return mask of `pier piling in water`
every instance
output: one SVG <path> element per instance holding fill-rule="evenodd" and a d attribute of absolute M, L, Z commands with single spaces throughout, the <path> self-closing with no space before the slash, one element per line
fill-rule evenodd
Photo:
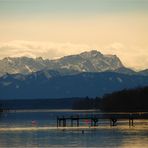
<path fill-rule="evenodd" d="M 133 115 L 131 114 L 129 114 L 129 126 L 134 126 Z"/>
<path fill-rule="evenodd" d="M 148 114 L 146 113 L 140 114 L 140 115 L 137 113 L 133 114 L 123 113 L 100 113 L 93 116 L 94 115 L 88 116 L 76 115 L 70 116 L 66 117 L 68 116 L 63 116 L 61 117 L 57 116 L 57 127 L 67 127 L 68 125 L 72 127 L 74 127 L 72 126 L 79 127 L 80 125 L 80 121 L 87 121 L 88 126 L 92 126 L 93 127 L 98 126 L 98 124 L 101 119 L 104 120 L 109 120 L 110 122 L 110 126 L 115 126 L 117 125 L 117 121 L 121 120 L 125 120 L 129 121 L 129 126 L 134 126 L 134 119 L 148 119 Z"/>

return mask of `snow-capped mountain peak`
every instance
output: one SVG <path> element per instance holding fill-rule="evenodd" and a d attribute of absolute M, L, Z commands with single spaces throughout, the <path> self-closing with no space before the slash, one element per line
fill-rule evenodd
<path fill-rule="evenodd" d="M 27 74 L 38 71 L 43 70 L 48 70 L 48 69 L 52 70 L 56 70 L 67 69 L 72 71 L 85 72 L 100 72 L 114 70 L 124 67 L 120 60 L 117 56 L 113 55 L 104 55 L 100 52 L 96 50 L 92 50 L 92 51 L 80 53 L 81 54 L 67 56 L 54 60 L 50 60 L 46 59 L 45 61 L 42 57 L 39 57 L 35 59 L 26 57 L 10 58 L 9 57 L 5 58 L 2 60 L 0 60 L 0 76 L 4 75 L 5 73 L 16 74 L 16 73 Z"/>

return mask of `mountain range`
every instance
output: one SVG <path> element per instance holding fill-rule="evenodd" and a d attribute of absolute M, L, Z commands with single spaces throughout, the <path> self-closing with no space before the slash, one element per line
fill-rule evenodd
<path fill-rule="evenodd" d="M 12 74 L 20 73 L 23 74 L 28 74 L 34 72 L 36 72 L 42 70 L 57 70 L 55 71 L 67 70 L 76 71 L 80 73 L 81 72 L 94 72 L 113 71 L 124 67 L 119 58 L 115 55 L 104 55 L 101 53 L 95 50 L 93 50 L 89 52 L 84 52 L 80 54 L 67 56 L 54 60 L 45 59 L 45 60 L 41 57 L 35 59 L 26 57 L 18 57 L 16 58 L 8 57 L 1 60 L 0 61 L 0 74 L 1 76 L 7 73 Z"/>
<path fill-rule="evenodd" d="M 125 67 L 120 60 L 116 55 L 105 55 L 95 50 L 88 52 L 84 52 L 80 54 L 67 56 L 54 60 L 50 60 L 41 58 L 37 58 L 35 59 L 26 57 L 12 58 L 8 57 L 0 60 L 0 99 L 17 99 L 56 98 L 86 97 L 87 96 L 92 97 L 101 96 L 107 93 L 123 89 L 146 86 L 148 85 L 148 70 L 144 70 L 139 72 L 136 72 L 131 69 Z"/>

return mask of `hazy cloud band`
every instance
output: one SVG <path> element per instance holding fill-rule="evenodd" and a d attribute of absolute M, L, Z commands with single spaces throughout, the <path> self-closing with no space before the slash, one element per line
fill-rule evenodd
<path fill-rule="evenodd" d="M 141 49 L 137 47 L 127 47 L 120 43 L 114 43 L 110 45 L 103 47 L 96 47 L 98 46 L 91 47 L 87 45 L 83 44 L 62 43 L 45 42 L 29 41 L 12 41 L 10 42 L 0 43 L 0 57 L 1 59 L 5 57 L 15 57 L 26 56 L 35 58 L 36 57 L 40 57 L 40 56 L 44 58 L 53 59 L 68 55 L 75 54 L 77 54 L 85 51 L 89 51 L 95 48 L 95 49 L 100 51 L 105 54 L 116 54 L 126 66 L 131 67 L 137 69 L 143 69 L 148 68 L 148 54 L 147 49 Z"/>

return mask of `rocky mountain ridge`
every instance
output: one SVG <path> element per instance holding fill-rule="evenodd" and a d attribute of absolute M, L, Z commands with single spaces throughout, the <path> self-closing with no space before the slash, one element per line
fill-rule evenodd
<path fill-rule="evenodd" d="M 16 73 L 24 74 L 28 74 L 42 70 L 54 70 L 58 71 L 62 69 L 80 72 L 97 72 L 110 71 L 114 71 L 120 68 L 122 68 L 124 67 L 122 63 L 119 58 L 115 55 L 104 55 L 98 51 L 97 50 L 93 50 L 89 52 L 85 52 L 75 55 L 66 56 L 55 60 L 44 59 L 40 57 L 35 59 L 26 57 L 20 57 L 16 58 L 8 57 L 1 60 L 0 61 L 0 76 L 7 74 L 7 73 L 12 74 L 18 74 Z"/>

